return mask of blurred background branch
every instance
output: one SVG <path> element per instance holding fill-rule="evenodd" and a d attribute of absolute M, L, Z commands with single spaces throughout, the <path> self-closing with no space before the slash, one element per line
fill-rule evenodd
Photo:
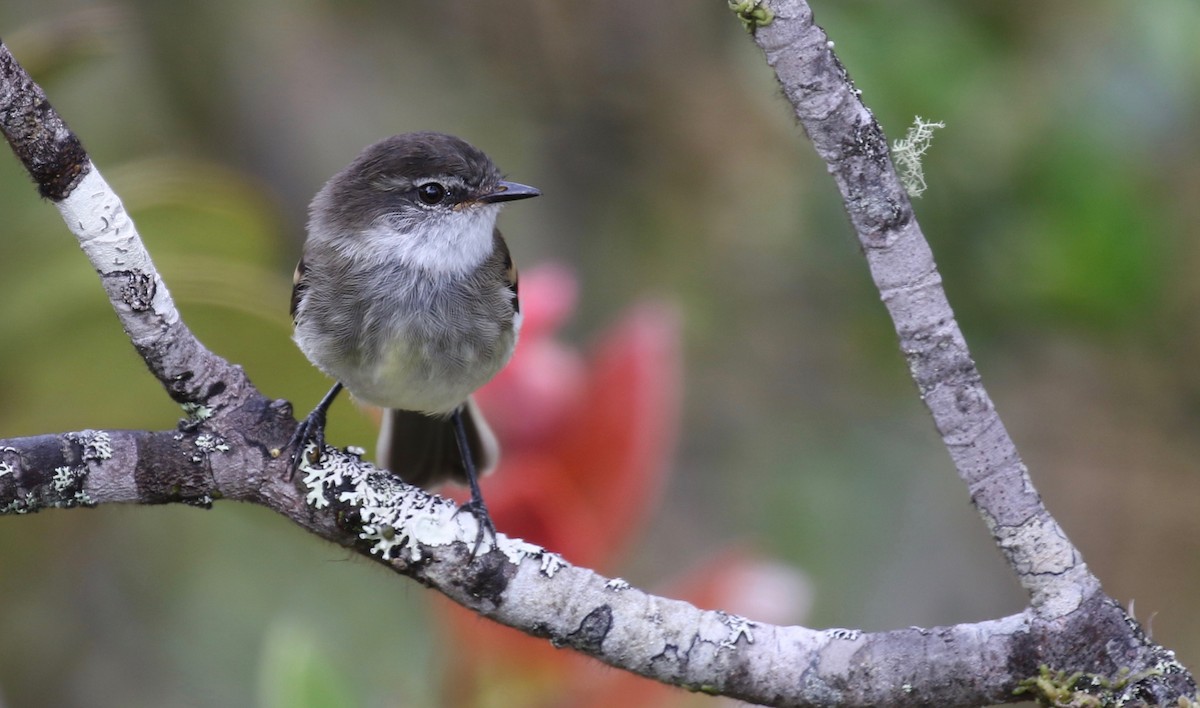
<path fill-rule="evenodd" d="M 808 573 L 814 594 L 807 624 L 874 629 L 971 621 L 1019 611 L 1025 600 L 979 524 L 919 404 L 824 170 L 800 140 L 757 51 L 721 3 L 615 1 L 591 4 L 442 2 L 438 7 L 382 2 L 130 2 L 97 8 L 80 0 L 13 0 L 0 7 L 0 34 L 49 91 L 130 209 L 191 327 L 215 351 L 241 364 L 267 394 L 313 403 L 327 384 L 288 342 L 287 295 L 307 201 L 326 177 L 372 140 L 403 130 L 433 128 L 463 135 L 547 194 L 541 207 L 505 214 L 520 263 L 565 260 L 579 273 L 579 311 L 562 336 L 581 342 L 646 293 L 669 293 L 683 311 L 683 433 L 661 505 L 609 567 L 644 587 L 666 583 L 681 569 L 706 565 L 705 551 L 736 539 Z M 1188 0 L 1164 0 L 1151 8 L 1111 0 L 862 2 L 817 4 L 816 10 L 881 123 L 897 136 L 916 114 L 948 123 L 928 157 L 921 217 L 978 363 L 1047 503 L 1115 598 L 1129 600 L 1186 665 L 1200 661 L 1200 618 L 1194 595 L 1197 529 L 1200 320 L 1196 319 L 1200 172 L 1200 10 Z M 204 515 L 167 508 L 0 518 L 1 692 L 13 705 L 170 705 L 186 694 L 195 705 L 296 705 L 294 676 L 305 675 L 306 696 L 334 695 L 354 704 L 439 705 L 450 647 L 437 641 L 424 592 L 396 604 L 394 579 L 304 536 L 262 509 L 223 505 Z M 14 238 L 0 240 L 0 332 L 0 428 L 6 437 L 93 426 L 162 429 L 179 416 L 123 338 L 91 273 L 52 210 L 32 199 L 18 164 L 0 160 L 0 209 Z M 344 404 L 331 423 L 334 444 L 373 440 L 369 420 Z M 36 37 L 54 48 L 40 67 L 25 58 Z M 781 582 L 776 606 L 795 606 L 796 581 Z M 381 602 L 395 609 L 395 626 L 381 626 L 372 615 Z M 509 697 L 494 676 L 478 690 Z"/>

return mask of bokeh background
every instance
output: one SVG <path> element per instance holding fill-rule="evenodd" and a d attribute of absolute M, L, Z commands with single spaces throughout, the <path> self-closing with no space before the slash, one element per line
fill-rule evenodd
<path fill-rule="evenodd" d="M 483 148 L 515 179 L 542 187 L 545 197 L 508 209 L 501 222 L 521 266 L 560 262 L 578 278 L 578 309 L 561 336 L 582 348 L 633 304 L 651 298 L 672 302 L 680 319 L 683 403 L 664 496 L 610 572 L 654 588 L 704 562 L 714 549 L 739 543 L 807 578 L 806 625 L 876 629 L 980 620 L 1020 610 L 1024 598 L 992 547 L 916 395 L 832 184 L 795 125 L 759 52 L 721 0 L 609 0 L 589 3 L 206 0 L 89 3 L 76 0 L 9 0 L 0 6 L 0 35 L 42 84 L 132 212 L 188 323 L 213 350 L 241 364 L 263 391 L 310 408 L 329 384 L 292 346 L 286 304 L 309 197 L 363 146 L 390 133 L 429 128 L 460 134 Z M 945 122 L 926 160 L 929 190 L 916 206 L 979 368 L 1046 501 L 1104 584 L 1192 668 L 1200 667 L 1200 474 L 1200 7 L 1190 0 L 814 2 L 843 62 L 893 140 L 918 116 Z M 16 706 L 442 705 L 457 661 L 426 590 L 306 534 L 264 509 L 224 502 L 207 512 L 181 507 L 113 508 L 0 518 L 0 703 Z M 0 436 L 91 428 L 170 428 L 180 415 L 129 347 L 90 268 L 50 205 L 38 199 L 15 159 L 0 160 Z M 331 441 L 371 446 L 370 420 L 345 402 L 335 409 Z M 471 698 L 476 705 L 536 705 L 534 700 L 485 691 Z M 658 694 L 645 705 L 708 704 L 710 698 Z"/>

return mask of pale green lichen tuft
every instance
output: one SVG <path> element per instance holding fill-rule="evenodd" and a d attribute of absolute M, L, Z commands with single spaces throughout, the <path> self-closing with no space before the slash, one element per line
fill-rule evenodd
<path fill-rule="evenodd" d="M 29 513 L 31 510 L 26 500 L 19 499 L 15 499 L 3 507 L 0 507 L 0 515 L 13 514 L 22 514 Z"/>
<path fill-rule="evenodd" d="M 88 435 L 85 443 L 84 456 L 84 460 L 101 461 L 106 460 L 111 458 L 113 453 L 111 439 L 108 433 L 101 431 L 85 431 Z"/>
<path fill-rule="evenodd" d="M 106 431 L 84 430 L 77 433 L 73 432 L 63 435 L 67 440 L 81 447 L 81 454 L 84 461 L 102 461 L 110 459 L 113 453 L 111 437 Z"/>
<path fill-rule="evenodd" d="M 1041 665 L 1037 676 L 1022 680 L 1013 695 L 1029 695 L 1041 706 L 1056 708 L 1097 708 L 1126 705 L 1130 703 L 1135 685 L 1145 679 L 1163 674 L 1162 670 L 1153 668 L 1133 674 L 1128 668 L 1119 669 L 1115 677 L 1079 672 L 1054 671 L 1045 665 Z M 1179 702 L 1179 706 L 1196 705 L 1184 697 Z"/>
<path fill-rule="evenodd" d="M 738 18 L 746 30 L 752 34 L 759 28 L 771 24 L 774 19 L 774 14 L 768 7 L 763 4 L 763 0 L 728 0 L 728 7 Z"/>
<path fill-rule="evenodd" d="M 932 142 L 933 130 L 946 127 L 943 122 L 926 122 L 920 116 L 916 116 L 905 137 L 895 141 L 892 146 L 893 160 L 898 170 L 900 181 L 910 196 L 917 199 L 923 194 L 927 187 L 922 164 L 922 159 Z"/>
<path fill-rule="evenodd" d="M 180 421 L 179 426 L 181 430 L 194 430 L 210 419 L 213 416 L 214 410 L 208 406 L 199 403 L 191 402 L 185 402 L 180 405 L 185 417 Z"/>

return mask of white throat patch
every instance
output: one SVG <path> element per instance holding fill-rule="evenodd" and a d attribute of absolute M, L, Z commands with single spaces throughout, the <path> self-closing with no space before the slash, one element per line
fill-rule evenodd
<path fill-rule="evenodd" d="M 493 250 L 493 232 L 501 204 L 471 205 L 445 212 L 427 214 L 420 219 L 402 221 L 391 215 L 380 218 L 360 235 L 358 242 L 345 254 L 374 263 L 380 263 L 398 260 L 434 273 L 450 275 L 467 275 L 490 256 Z"/>

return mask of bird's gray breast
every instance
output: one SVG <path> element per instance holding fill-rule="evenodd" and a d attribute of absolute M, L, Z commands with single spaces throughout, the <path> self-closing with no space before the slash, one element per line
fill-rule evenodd
<path fill-rule="evenodd" d="M 344 384 L 357 398 L 381 406 L 432 413 L 449 413 L 504 366 L 515 346 L 517 325 L 511 293 L 490 258 L 471 273 L 461 276 L 432 273 L 393 262 L 344 270 L 339 273 L 309 273 L 310 277 L 328 277 L 319 290 L 330 297 L 327 302 L 314 302 L 310 296 L 304 301 L 297 327 L 297 342 L 321 368 Z M 308 293 L 320 287 L 314 282 Z"/>

